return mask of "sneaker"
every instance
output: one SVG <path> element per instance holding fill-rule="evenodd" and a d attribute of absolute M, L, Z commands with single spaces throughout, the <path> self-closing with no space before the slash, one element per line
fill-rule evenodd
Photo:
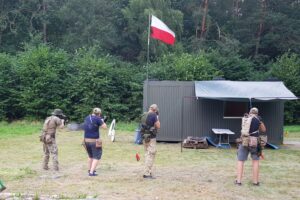
<path fill-rule="evenodd" d="M 241 182 L 237 182 L 237 181 L 236 179 L 234 184 L 238 186 L 241 186 L 243 184 Z"/>
<path fill-rule="evenodd" d="M 253 183 L 253 186 L 259 186 L 260 184 L 258 181 L 257 183 Z"/>
<path fill-rule="evenodd" d="M 148 179 L 156 179 L 151 175 L 143 175 L 143 178 Z"/>
<path fill-rule="evenodd" d="M 95 171 L 92 173 L 89 172 L 89 176 L 97 176 L 99 175 L 95 173 Z"/>

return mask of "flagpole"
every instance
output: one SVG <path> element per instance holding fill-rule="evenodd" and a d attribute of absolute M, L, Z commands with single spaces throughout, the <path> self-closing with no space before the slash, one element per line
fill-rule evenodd
<path fill-rule="evenodd" d="M 150 41 L 150 22 L 151 24 L 150 17 L 150 12 L 149 14 L 149 18 L 148 16 L 149 20 L 149 21 L 148 25 L 149 23 L 148 28 L 148 36 L 147 51 L 147 67 L 146 65 L 147 71 L 147 81 L 148 79 L 148 75 L 149 61 L 149 55 Z"/>

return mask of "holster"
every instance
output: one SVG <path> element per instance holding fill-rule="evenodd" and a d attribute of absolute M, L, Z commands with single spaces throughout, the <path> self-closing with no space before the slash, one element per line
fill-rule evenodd
<path fill-rule="evenodd" d="M 95 146 L 96 144 L 96 148 L 102 148 L 102 140 L 101 139 L 97 139 L 96 142 Z"/>
<path fill-rule="evenodd" d="M 52 142 L 52 138 L 55 138 L 55 136 L 51 134 L 48 134 L 46 131 L 42 131 L 41 135 L 40 136 L 40 141 L 46 144 L 51 144 Z"/>
<path fill-rule="evenodd" d="M 256 148 L 257 148 L 258 144 L 258 137 L 253 136 L 249 136 L 249 147 Z"/>
<path fill-rule="evenodd" d="M 266 146 L 267 142 L 267 135 L 260 135 L 259 137 L 259 141 L 258 141 L 261 147 L 264 148 Z"/>

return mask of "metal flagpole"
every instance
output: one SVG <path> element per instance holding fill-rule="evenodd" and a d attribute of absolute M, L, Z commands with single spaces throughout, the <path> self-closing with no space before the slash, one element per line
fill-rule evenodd
<path fill-rule="evenodd" d="M 150 12 L 149 14 L 149 21 L 148 25 L 149 23 L 148 28 L 148 37 L 147 52 L 147 67 L 146 65 L 147 71 L 147 81 L 148 79 L 148 75 L 149 61 L 149 53 L 150 39 L 150 22 L 151 24 L 150 17 Z"/>

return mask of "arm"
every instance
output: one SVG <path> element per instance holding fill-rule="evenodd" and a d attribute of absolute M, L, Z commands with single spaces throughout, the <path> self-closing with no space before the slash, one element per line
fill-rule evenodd
<path fill-rule="evenodd" d="M 101 128 L 106 129 L 107 129 L 107 126 L 104 120 L 104 118 L 101 118 L 100 115 L 98 119 L 100 120 L 98 121 L 99 129 Z"/>
<path fill-rule="evenodd" d="M 100 127 L 104 129 L 107 129 L 107 126 L 105 122 L 103 122 L 103 123 Z"/>
<path fill-rule="evenodd" d="M 158 118 L 158 117 L 157 115 L 157 120 L 154 124 L 154 126 L 156 129 L 160 129 L 160 122 Z"/>
<path fill-rule="evenodd" d="M 259 129 L 260 134 L 261 133 L 265 133 L 266 132 L 266 128 L 263 122 L 261 121 L 260 120 Z"/>
<path fill-rule="evenodd" d="M 60 125 L 57 127 L 61 129 L 64 128 L 64 119 L 61 119 Z"/>

